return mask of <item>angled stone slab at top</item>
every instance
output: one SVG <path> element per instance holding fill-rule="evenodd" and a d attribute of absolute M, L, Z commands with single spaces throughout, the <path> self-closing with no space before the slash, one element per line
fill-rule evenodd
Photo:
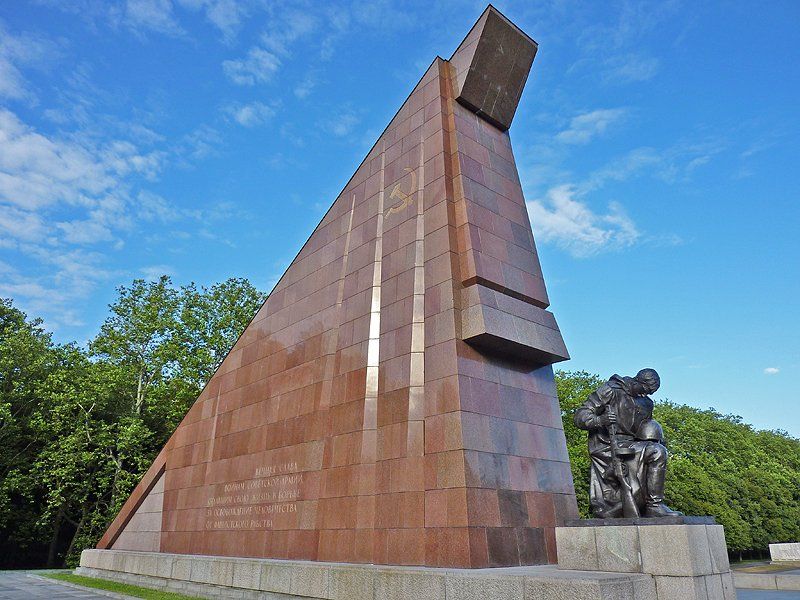
<path fill-rule="evenodd" d="M 464 288 L 462 292 L 462 338 L 474 346 L 487 351 L 517 358 L 539 365 L 548 365 L 568 359 L 569 355 L 554 317 L 549 311 L 479 284 L 474 284 Z"/>
<path fill-rule="evenodd" d="M 528 36 L 490 5 L 450 60 L 456 69 L 455 86 L 456 100 L 499 128 L 504 131 L 510 127 L 538 47 L 535 41 Z"/>

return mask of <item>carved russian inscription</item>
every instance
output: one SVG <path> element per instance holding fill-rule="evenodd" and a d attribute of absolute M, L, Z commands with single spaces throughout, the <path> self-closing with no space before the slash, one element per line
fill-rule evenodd
<path fill-rule="evenodd" d="M 205 526 L 207 530 L 249 529 L 272 529 L 275 525 L 275 516 L 298 512 L 296 501 L 300 496 L 303 473 L 299 471 L 296 461 L 277 465 L 266 465 L 255 468 L 253 479 L 214 486 L 214 495 L 208 499 L 206 511 L 206 522 Z"/>

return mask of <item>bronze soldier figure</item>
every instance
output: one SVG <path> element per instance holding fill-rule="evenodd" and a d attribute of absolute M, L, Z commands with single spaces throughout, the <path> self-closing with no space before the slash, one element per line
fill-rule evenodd
<path fill-rule="evenodd" d="M 577 427 L 589 431 L 588 443 L 591 460 L 590 487 L 590 503 L 593 514 L 599 518 L 614 518 L 626 516 L 658 517 L 679 516 L 683 514 L 669 508 L 664 502 L 664 485 L 668 452 L 664 446 L 662 426 L 653 418 L 653 400 L 647 395 L 653 393 L 660 387 L 660 377 L 654 369 L 643 369 L 634 377 L 613 376 L 596 390 L 574 414 L 574 421 Z M 615 457 L 622 461 L 622 482 L 614 463 Z M 630 508 L 631 493 L 636 507 Z"/>

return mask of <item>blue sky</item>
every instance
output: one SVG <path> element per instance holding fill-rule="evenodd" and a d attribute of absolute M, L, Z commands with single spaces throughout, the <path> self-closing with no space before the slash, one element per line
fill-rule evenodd
<path fill-rule="evenodd" d="M 246 277 L 265 290 L 271 288 L 434 56 L 448 57 L 486 5 L 474 2 L 264 2 L 256 0 L 25 1 L 0 2 L 0 292 L 32 315 L 42 316 L 60 341 L 85 341 L 95 334 L 118 285 L 167 273 L 177 282 L 209 284 L 230 277 Z M 531 2 L 497 2 L 497 7 L 541 44 L 511 134 L 552 304 L 573 358 L 564 368 L 627 374 L 651 365 L 662 373 L 660 397 L 737 414 L 761 428 L 782 428 L 800 437 L 800 322 L 797 309 L 800 286 L 799 198 L 800 2 Z"/>

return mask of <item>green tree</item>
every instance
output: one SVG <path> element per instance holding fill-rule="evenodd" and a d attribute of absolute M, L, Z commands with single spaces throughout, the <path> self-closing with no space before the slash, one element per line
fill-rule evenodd
<path fill-rule="evenodd" d="M 572 414 L 603 381 L 599 376 L 583 371 L 572 372 L 556 371 L 556 383 L 569 456 L 580 516 L 587 519 L 590 515 L 589 506 L 589 479 L 590 459 L 587 451 L 586 432 L 579 429 L 574 425 Z"/>
<path fill-rule="evenodd" d="M 183 346 L 180 359 L 181 376 L 187 381 L 191 381 L 198 389 L 205 384 L 230 350 L 246 326 L 254 316 L 256 311 L 265 300 L 265 295 L 254 287 L 248 280 L 241 278 L 232 278 L 207 288 L 203 287 L 198 289 L 193 283 L 181 289 L 182 305 L 178 316 L 184 333 L 182 340 Z"/>
<path fill-rule="evenodd" d="M 0 302 L 0 520 L 0 567 L 75 564 L 82 548 L 93 547 L 198 394 L 265 298 L 245 279 L 231 279 L 206 289 L 193 284 L 177 289 L 167 276 L 151 283 L 139 280 L 118 289 L 118 296 L 98 334 L 86 350 L 73 345 L 55 346 L 39 320 L 29 320 L 7 300 Z"/>
<path fill-rule="evenodd" d="M 40 319 L 30 320 L 7 299 L 0 299 L 0 556 L 6 555 L 12 558 L 20 552 L 38 552 L 39 560 L 43 560 L 43 552 L 38 542 L 42 535 L 38 522 L 37 502 L 41 494 L 30 486 L 26 476 L 30 465 L 39 448 L 31 423 L 41 394 L 51 373 L 59 367 L 58 354 L 49 334 L 44 330 Z"/>
<path fill-rule="evenodd" d="M 178 314 L 180 303 L 179 292 L 172 287 L 170 278 L 165 275 L 155 282 L 147 282 L 141 279 L 134 280 L 131 286 L 118 288 L 119 299 L 110 306 L 112 314 L 102 325 L 100 332 L 90 345 L 90 350 L 99 357 L 125 369 L 135 382 L 131 389 L 132 405 L 136 414 L 141 414 L 149 391 L 173 373 L 177 367 L 180 344 Z"/>

